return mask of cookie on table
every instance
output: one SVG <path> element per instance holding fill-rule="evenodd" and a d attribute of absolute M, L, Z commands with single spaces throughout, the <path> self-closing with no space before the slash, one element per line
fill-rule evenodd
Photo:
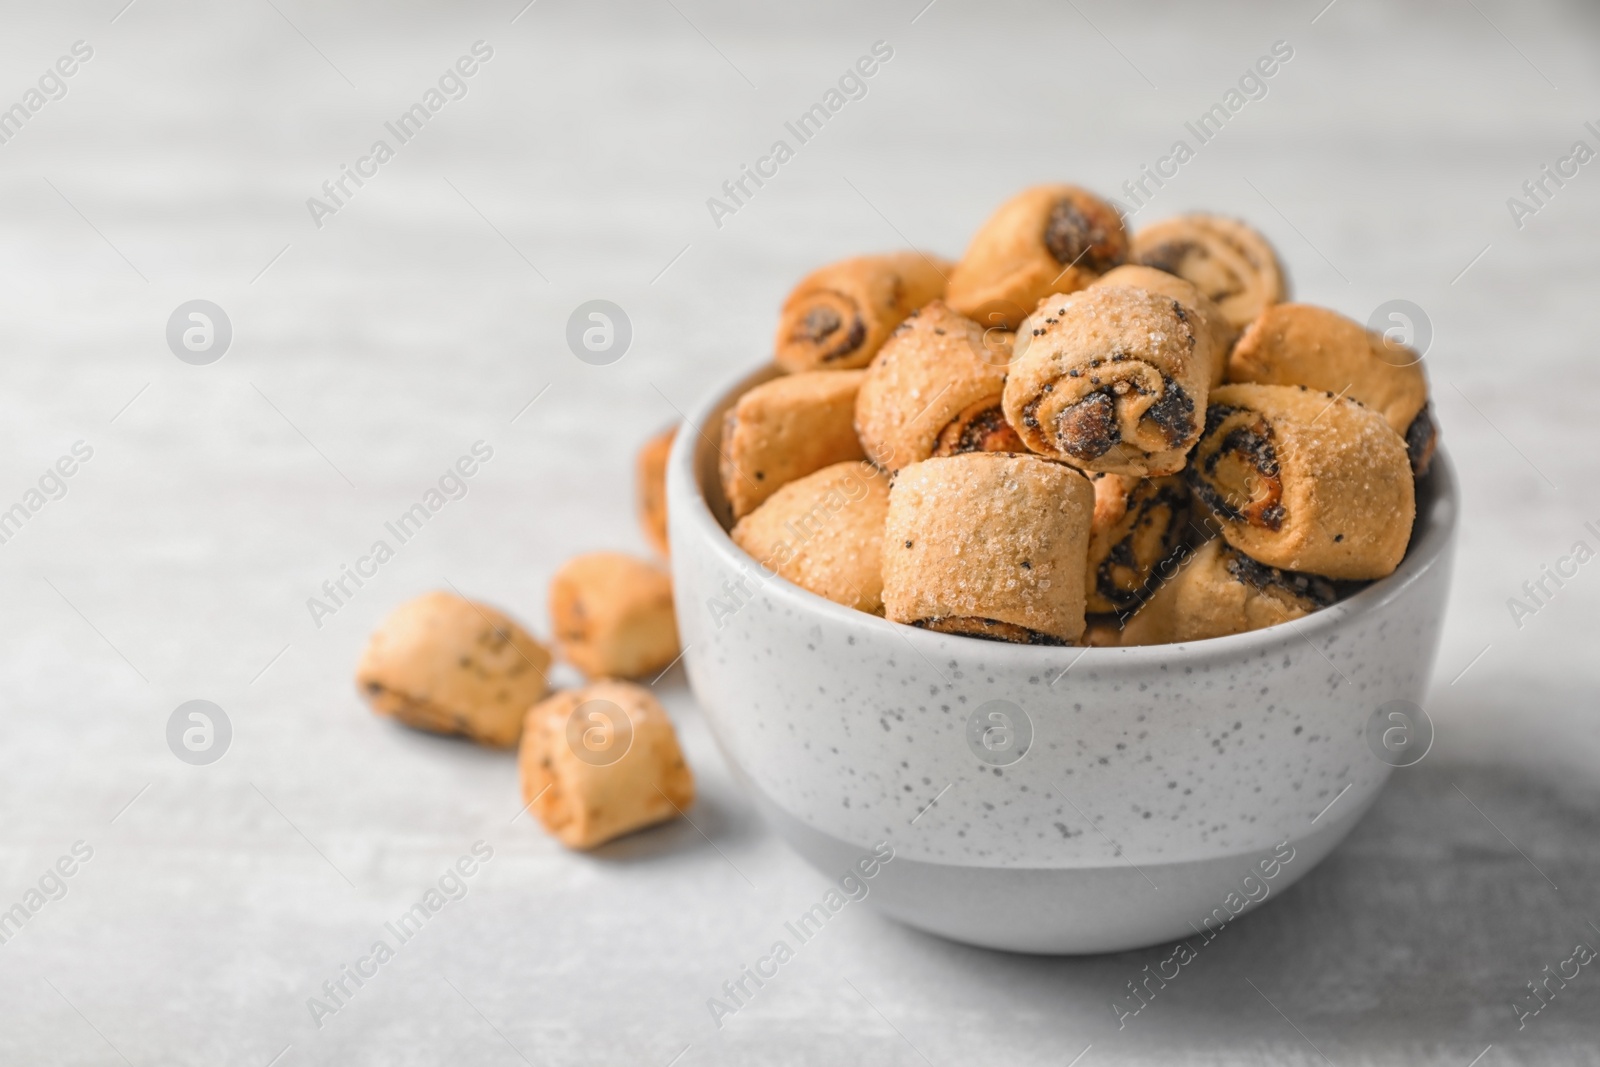
<path fill-rule="evenodd" d="M 1176 557 L 1186 542 L 1190 527 L 1190 491 L 1181 474 L 1145 480 L 1116 474 L 1097 474 L 1091 478 L 1095 497 L 1086 576 L 1086 607 L 1092 613 L 1126 613 L 1136 606 L 1154 581 L 1161 566 Z"/>
<path fill-rule="evenodd" d="M 1436 445 L 1437 432 L 1431 416 L 1428 384 L 1419 356 L 1413 349 L 1395 342 L 1334 311 L 1311 305 L 1290 303 L 1269 307 L 1248 326 L 1227 361 L 1228 382 L 1302 386 L 1343 394 L 1382 414 L 1406 442 L 1413 469 L 1419 474 L 1426 473 Z"/>
<path fill-rule="evenodd" d="M 676 433 L 676 427 L 672 427 L 653 437 L 643 445 L 636 457 L 636 499 L 638 515 L 642 530 L 652 547 L 664 558 L 669 555 L 666 495 L 665 490 L 666 464 Z"/>
<path fill-rule="evenodd" d="M 999 326 L 1014 331 L 1044 295 L 1077 292 L 1099 275 L 1127 261 L 1129 245 L 1122 218 L 1114 205 L 1074 185 L 1052 184 L 1029 188 L 1007 201 L 981 226 L 950 275 L 947 299 L 952 308 L 986 327 Z"/>
<path fill-rule="evenodd" d="M 1334 585 L 1322 577 L 1285 571 L 1257 562 L 1217 537 L 1204 543 L 1160 584 L 1153 596 L 1123 624 L 1119 644 L 1139 645 L 1194 641 L 1251 631 L 1296 619 L 1328 606 L 1337 599 Z"/>
<path fill-rule="evenodd" d="M 639 678 L 666 668 L 680 654 L 670 578 L 653 564 L 622 553 L 601 551 L 577 556 L 562 566 L 552 578 L 549 591 L 549 607 L 555 639 L 562 657 L 590 678 Z"/>
<path fill-rule="evenodd" d="M 1218 306 L 1190 282 L 1173 274 L 1150 267 L 1134 264 L 1127 264 L 1115 268 L 1092 282 L 1090 287 L 1120 287 L 1141 289 L 1174 299 L 1193 312 L 1212 336 L 1213 361 L 1210 382 L 1212 388 L 1223 383 L 1226 366 L 1226 357 L 1237 339 L 1239 331 L 1229 323 Z"/>
<path fill-rule="evenodd" d="M 730 537 L 764 569 L 831 601 L 868 613 L 883 613 L 881 551 L 888 500 L 889 477 L 869 463 L 857 461 L 835 464 L 786 485 L 734 527 Z"/>
<path fill-rule="evenodd" d="M 1085 573 L 1095 494 L 1087 478 L 1070 467 L 1035 456 L 999 453 L 969 453 L 925 460 L 897 471 L 890 492 L 883 547 L 884 604 L 887 619 L 933 630 L 1017 643 L 1060 645 L 1077 641 L 1085 631 Z"/>
<path fill-rule="evenodd" d="M 1240 384 L 1222 386 L 1212 396 L 1205 429 L 1186 473 L 1195 494 L 1208 507 L 1223 537 L 1246 555 L 1268 566 L 1338 579 L 1378 579 L 1394 571 L 1405 554 L 1415 516 L 1414 480 L 1405 443 L 1381 414 L 1346 397 L 1301 386 Z"/>
<path fill-rule="evenodd" d="M 890 472 L 927 458 L 976 451 L 1024 451 L 1022 443 L 1005 419 L 1001 404 L 1007 364 L 994 362 L 994 349 L 985 345 L 985 332 L 978 324 L 953 311 L 943 300 L 935 300 L 909 317 L 893 333 L 866 371 L 855 404 L 854 422 L 863 450 L 877 465 Z"/>
<path fill-rule="evenodd" d="M 633 684 L 609 681 L 555 694 L 527 710 L 518 760 L 524 802 L 546 830 L 571 849 L 590 849 L 633 831 L 673 819 L 695 802 L 695 780 L 682 755 L 671 720 L 648 690 Z"/>
<path fill-rule="evenodd" d="M 357 667 L 357 688 L 375 712 L 421 730 L 466 737 L 489 746 L 508 747 L 517 742 L 525 709 L 546 693 L 550 653 L 511 618 L 494 608 L 437 590 L 400 605 L 373 632 Z"/>
<path fill-rule="evenodd" d="M 1287 286 L 1282 268 L 1270 243 L 1258 231 L 1238 220 L 1215 215 L 1195 213 L 1164 220 L 1135 232 L 1131 246 L 1131 261 L 1164 271 L 1188 280 L 1217 305 L 1235 331 L 1244 329 L 1269 306 L 1287 298 Z"/>
<path fill-rule="evenodd" d="M 1141 289 L 1096 287 L 1043 301 L 1019 331 L 1003 394 L 1004 414 L 1030 450 L 1089 471 L 1152 477 L 1180 471 L 1202 428 L 1213 369 L 1213 334 L 1178 300 Z"/>
<path fill-rule="evenodd" d="M 856 257 L 825 266 L 802 279 L 782 305 L 775 343 L 775 362 L 787 372 L 852 369 L 866 366 L 895 327 L 915 309 L 944 294 L 951 263 L 938 257 L 916 251 Z"/>
<path fill-rule="evenodd" d="M 780 488 L 798 478 L 839 462 L 863 459 L 864 453 L 853 423 L 858 391 L 866 371 L 806 371 L 776 378 L 746 391 L 725 414 L 720 450 L 720 477 L 735 520 L 749 514 Z"/>

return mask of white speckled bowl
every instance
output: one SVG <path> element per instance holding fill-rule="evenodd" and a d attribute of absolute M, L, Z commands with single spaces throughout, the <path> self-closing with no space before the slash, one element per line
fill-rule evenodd
<path fill-rule="evenodd" d="M 721 392 L 690 417 L 702 432 L 680 431 L 669 463 L 668 494 L 676 604 L 689 676 L 723 752 L 779 833 L 824 874 L 837 878 L 881 841 L 896 853 L 871 882 L 869 900 L 895 919 L 959 941 L 1028 953 L 1086 953 L 1131 949 L 1215 927 L 1302 878 L 1347 834 L 1372 803 L 1392 768 L 1376 758 L 1364 738 L 1369 717 L 1388 700 L 1422 700 L 1443 622 L 1458 508 L 1455 475 L 1442 451 L 1423 489 L 1412 547 L 1397 572 L 1334 606 L 1291 624 L 1192 644 L 1120 649 L 1015 646 L 919 630 L 847 609 L 766 573 L 730 540 L 716 516 L 727 514 L 717 481 L 715 439 L 726 407 L 742 390 L 774 374 L 768 368 Z M 1000 699 L 1024 709 L 1034 736 L 1020 760 L 992 767 L 968 744 L 968 719 L 979 706 Z"/>

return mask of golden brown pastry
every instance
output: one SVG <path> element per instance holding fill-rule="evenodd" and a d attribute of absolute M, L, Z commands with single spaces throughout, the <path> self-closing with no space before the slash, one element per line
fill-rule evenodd
<path fill-rule="evenodd" d="M 1404 556 L 1415 514 L 1413 479 L 1405 443 L 1379 413 L 1329 391 L 1316 391 L 1300 386 L 1242 384 L 1221 386 L 1213 395 L 1204 431 L 1187 472 L 1194 494 L 1210 508 L 1227 542 L 1268 566 L 1340 579 L 1376 579 L 1392 572 Z"/>
<path fill-rule="evenodd" d="M 1086 478 L 1070 467 L 1034 456 L 998 453 L 969 453 L 925 460 L 897 471 L 890 493 L 883 548 L 884 601 L 887 619 L 930 629 L 1018 643 L 1059 645 L 1074 642 L 1084 633 L 1085 571 L 1095 493 Z"/>
<path fill-rule="evenodd" d="M 1436 431 L 1428 410 L 1428 384 L 1417 353 L 1329 309 L 1303 304 L 1280 304 L 1267 308 L 1246 330 L 1226 363 L 1229 382 L 1305 386 L 1348 396 L 1383 415 L 1394 430 L 1406 439 L 1412 464 L 1418 474 L 1425 473 L 1436 445 Z"/>
<path fill-rule="evenodd" d="M 822 597 L 867 613 L 882 614 L 881 548 L 888 494 L 888 477 L 867 462 L 839 463 L 787 484 L 732 529 L 732 540 L 766 569 Z"/>
<path fill-rule="evenodd" d="M 1115 268 L 1091 283 L 1091 287 L 1120 287 L 1141 289 L 1174 299 L 1193 312 L 1212 336 L 1213 359 L 1210 384 L 1213 388 L 1223 383 L 1227 355 L 1238 337 L 1238 330 L 1225 318 L 1216 304 L 1185 279 L 1155 268 L 1134 264 L 1127 264 Z"/>
<path fill-rule="evenodd" d="M 1112 204 L 1077 186 L 1057 184 L 1029 188 L 1006 202 L 981 226 L 950 275 L 947 301 L 955 310 L 987 327 L 1002 326 L 1014 330 L 1046 294 L 1076 292 L 1102 273 L 1128 260 L 1128 239 L 1121 216 Z"/>
<path fill-rule="evenodd" d="M 694 803 L 695 785 L 676 738 L 671 720 L 647 689 L 627 683 L 599 682 L 580 689 L 561 692 L 528 709 L 518 761 L 524 801 L 546 830 L 572 849 L 589 849 L 627 833 L 672 819 Z"/>
<path fill-rule="evenodd" d="M 679 647 L 670 578 L 652 564 L 618 552 L 593 552 L 570 559 L 552 578 L 549 593 L 549 607 L 556 640 L 563 657 L 590 678 L 639 678 L 664 669 L 679 655 Z"/>
<path fill-rule="evenodd" d="M 1188 214 L 1164 220 L 1136 232 L 1132 240 L 1131 261 L 1162 270 L 1190 281 L 1219 307 L 1234 330 L 1242 330 L 1270 305 L 1286 299 L 1287 292 L 1283 271 L 1271 246 L 1261 234 L 1241 221 L 1208 214 Z"/>
<path fill-rule="evenodd" d="M 1006 368 L 991 363 L 980 326 L 952 310 L 940 299 L 914 313 L 896 329 L 867 370 L 855 403 L 855 430 L 868 457 L 889 472 L 934 455 L 950 455 L 974 451 L 1024 451 L 1022 443 L 1006 421 L 1000 406 Z"/>
<path fill-rule="evenodd" d="M 1114 474 L 1097 474 L 1092 479 L 1095 501 L 1086 575 L 1087 611 L 1099 613 L 1125 613 L 1137 605 L 1155 579 L 1159 566 L 1175 557 L 1184 544 L 1189 527 L 1190 496 L 1186 481 L 1178 474 L 1147 480 Z"/>
<path fill-rule="evenodd" d="M 357 687 L 374 711 L 421 730 L 465 736 L 489 746 L 508 747 L 516 743 L 525 710 L 546 692 L 550 653 L 514 621 L 494 608 L 437 590 L 398 606 L 373 633 L 357 668 Z"/>
<path fill-rule="evenodd" d="M 1283 571 L 1257 562 L 1218 538 L 1203 543 L 1124 624 L 1117 644 L 1142 645 L 1193 641 L 1251 631 L 1299 618 L 1333 603 L 1337 596 L 1333 584 L 1317 576 Z"/>
<path fill-rule="evenodd" d="M 786 483 L 836 463 L 864 457 L 854 426 L 856 396 L 865 371 L 806 371 L 773 379 L 746 391 L 724 415 L 720 470 L 724 490 L 736 520 L 748 514 Z"/>
<path fill-rule="evenodd" d="M 781 310 L 775 345 L 775 361 L 787 372 L 865 367 L 892 331 L 910 312 L 945 293 L 946 278 L 953 266 L 948 261 L 917 251 L 855 257 L 828 265 L 805 277 L 788 296 Z"/>
<path fill-rule="evenodd" d="M 669 555 L 668 531 L 665 486 L 666 463 L 677 430 L 674 426 L 651 438 L 639 451 L 636 461 L 636 495 L 639 520 L 645 536 L 655 550 L 664 557 Z"/>
<path fill-rule="evenodd" d="M 1085 469 L 1147 477 L 1179 471 L 1202 428 L 1213 369 L 1212 335 L 1191 311 L 1174 299 L 1139 289 L 1097 287 L 1046 301 L 1022 324 L 1003 394 L 1004 414 L 1031 450 Z"/>

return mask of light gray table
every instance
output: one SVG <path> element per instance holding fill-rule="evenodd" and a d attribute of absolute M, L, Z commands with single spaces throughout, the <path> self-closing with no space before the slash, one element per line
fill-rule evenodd
<path fill-rule="evenodd" d="M 0 950 L 0 1064 L 276 1064 L 1312 1063 L 1600 1063 L 1600 971 L 1590 965 L 1519 1033 L 1512 998 L 1581 940 L 1599 946 L 1600 734 L 1594 642 L 1600 563 L 1590 563 L 1518 627 L 1506 602 L 1599 521 L 1592 328 L 1600 163 L 1585 166 L 1518 227 L 1506 201 L 1581 138 L 1597 149 L 1596 11 L 1579 3 L 1459 0 L 1400 8 L 1367 0 L 1251 5 L 976 4 L 966 0 L 758 7 L 701 0 L 408 5 L 85 0 L 0 15 L 0 107 L 17 101 L 79 40 L 94 54 L 1 145 L 0 510 L 81 440 L 94 453 L 0 550 L 0 907 L 10 908 L 78 841 L 93 854 Z M 643 546 L 630 515 L 633 448 L 717 382 L 764 357 L 777 303 L 800 272 L 843 254 L 915 244 L 953 255 L 994 204 L 1029 181 L 1068 178 L 1116 194 L 1280 39 L 1294 54 L 1135 220 L 1202 206 L 1253 218 L 1283 250 L 1300 295 L 1362 317 L 1394 297 L 1426 308 L 1435 335 L 1428 359 L 1444 434 L 1465 483 L 1466 513 L 1449 619 L 1430 704 L 1439 740 L 1322 869 L 1226 936 L 1120 1033 L 1108 1003 L 1158 952 L 1083 960 L 1013 958 L 941 943 L 852 907 L 719 1030 L 705 1005 L 825 884 L 761 829 L 716 754 L 679 672 L 660 682 L 703 789 L 693 819 L 583 857 L 566 853 L 521 816 L 511 756 L 393 728 L 363 710 L 349 680 L 367 631 L 398 601 L 446 582 L 511 609 L 543 632 L 546 579 L 573 552 Z M 477 440 L 495 449 L 465 498 L 452 503 L 319 628 L 305 604 Z M 306 1006 L 476 840 L 494 852 L 451 902 L 318 1029 Z M 705 205 L 880 40 L 893 58 L 719 228 Z M 440 110 L 317 227 L 307 204 L 480 39 L 494 51 Z M 620 363 L 586 366 L 563 341 L 568 313 L 592 297 L 625 307 L 635 339 Z M 225 708 L 235 735 L 220 763 L 189 767 L 168 750 L 165 724 L 178 703 L 199 697 Z M 182 364 L 164 341 L 168 315 L 193 298 L 224 307 L 235 335 L 219 363 Z"/>

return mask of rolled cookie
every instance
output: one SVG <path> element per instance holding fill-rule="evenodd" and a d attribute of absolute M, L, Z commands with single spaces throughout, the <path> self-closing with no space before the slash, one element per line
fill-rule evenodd
<path fill-rule="evenodd" d="M 1087 479 L 1070 467 L 1028 454 L 973 453 L 929 459 L 898 471 L 890 492 L 883 551 L 884 599 L 887 619 L 939 631 L 1018 643 L 1057 645 L 1078 641 L 1085 628 L 1085 569 L 1095 494 Z"/>
<path fill-rule="evenodd" d="M 721 445 L 720 470 L 723 488 L 736 520 L 753 511 L 783 485 L 835 463 L 863 458 L 864 454 L 853 424 L 857 393 L 865 371 L 808 371 L 772 379 L 745 392 L 725 414 Z"/>
<path fill-rule="evenodd" d="M 1005 416 L 1031 450 L 1087 470 L 1147 477 L 1180 471 L 1202 427 L 1212 371 L 1212 337 L 1191 311 L 1174 299 L 1139 289 L 1099 287 L 1046 301 L 1022 324 L 1003 394 Z"/>
<path fill-rule="evenodd" d="M 673 819 L 695 801 L 694 778 L 684 759 L 669 717 L 646 688 L 626 683 L 599 682 L 577 690 L 563 691 L 528 709 L 518 760 L 522 791 L 526 804 L 545 829 L 571 849 L 588 849 L 632 831 Z"/>
<path fill-rule="evenodd" d="M 1238 330 L 1230 324 L 1216 304 L 1185 279 L 1155 268 L 1134 264 L 1127 264 L 1115 268 L 1091 283 L 1091 287 L 1120 287 L 1141 289 L 1176 300 L 1194 313 L 1212 337 L 1213 356 L 1210 383 L 1213 388 L 1223 383 L 1226 357 L 1238 337 Z"/>
<path fill-rule="evenodd" d="M 1021 441 L 1006 421 L 1001 405 L 1006 365 L 996 365 L 984 343 L 984 332 L 978 324 L 954 312 L 940 299 L 913 314 L 896 329 L 867 370 L 856 399 L 855 430 L 868 457 L 889 472 L 933 456 L 978 451 L 1024 451 Z"/>
<path fill-rule="evenodd" d="M 1218 538 L 1205 542 L 1172 574 L 1123 626 L 1119 643 L 1128 646 L 1193 641 L 1256 630 L 1301 617 L 1334 603 L 1337 594 L 1331 582 L 1316 576 L 1283 571 L 1257 562 Z"/>
<path fill-rule="evenodd" d="M 665 484 L 666 463 L 676 432 L 675 426 L 651 438 L 638 452 L 636 460 L 636 498 L 639 521 L 646 538 L 661 556 L 669 555 Z"/>
<path fill-rule="evenodd" d="M 1006 202 L 977 230 L 965 253 L 950 274 L 948 301 L 954 309 L 986 327 L 1001 326 L 1013 330 L 1046 294 L 1075 292 L 1128 258 L 1128 236 L 1116 207 L 1082 188 L 1057 183 L 1027 189 Z"/>
<path fill-rule="evenodd" d="M 1137 605 L 1155 579 L 1159 568 L 1177 555 L 1184 544 L 1189 525 L 1190 495 L 1186 482 L 1178 474 L 1149 480 L 1114 474 L 1098 474 L 1092 480 L 1095 498 L 1086 575 L 1087 611 L 1099 613 L 1125 613 Z"/>
<path fill-rule="evenodd" d="M 1215 215 L 1189 214 L 1164 220 L 1136 232 L 1132 240 L 1131 261 L 1162 270 L 1190 281 L 1217 305 L 1234 330 L 1242 330 L 1270 305 L 1286 299 L 1287 291 L 1283 271 L 1271 246 L 1261 234 L 1243 222 Z"/>
<path fill-rule="evenodd" d="M 917 251 L 855 257 L 825 266 L 803 278 L 782 306 L 775 343 L 775 361 L 789 372 L 825 369 L 852 369 L 866 366 L 895 327 L 914 309 L 944 294 L 950 262 Z"/>
<path fill-rule="evenodd" d="M 1242 384 L 1221 386 L 1213 395 L 1204 431 L 1187 472 L 1194 494 L 1209 507 L 1227 543 L 1268 566 L 1340 579 L 1375 579 L 1391 573 L 1404 555 L 1415 515 L 1413 480 L 1405 444 L 1380 414 L 1336 393 L 1295 386 Z"/>
<path fill-rule="evenodd" d="M 881 546 L 889 493 L 887 476 L 870 464 L 857 461 L 836 464 L 788 484 L 735 526 L 731 538 L 764 568 L 826 599 L 869 613 L 882 614 Z"/>
<path fill-rule="evenodd" d="M 1435 447 L 1436 431 L 1428 410 L 1428 384 L 1417 352 L 1331 310 L 1305 304 L 1280 304 L 1267 308 L 1245 331 L 1227 361 L 1228 382 L 1303 386 L 1346 395 L 1383 415 L 1393 429 L 1406 439 L 1412 465 L 1418 474 L 1425 473 Z"/>
<path fill-rule="evenodd" d="M 621 553 L 593 552 L 570 559 L 552 578 L 549 591 L 549 610 L 561 656 L 591 678 L 634 678 L 652 674 L 668 666 L 680 653 L 670 578 L 652 564 Z"/>
<path fill-rule="evenodd" d="M 372 634 L 357 669 L 357 687 L 374 711 L 418 729 L 465 736 L 489 746 L 508 747 L 517 742 L 525 710 L 546 692 L 550 653 L 513 620 L 492 607 L 437 590 L 398 606 Z"/>

